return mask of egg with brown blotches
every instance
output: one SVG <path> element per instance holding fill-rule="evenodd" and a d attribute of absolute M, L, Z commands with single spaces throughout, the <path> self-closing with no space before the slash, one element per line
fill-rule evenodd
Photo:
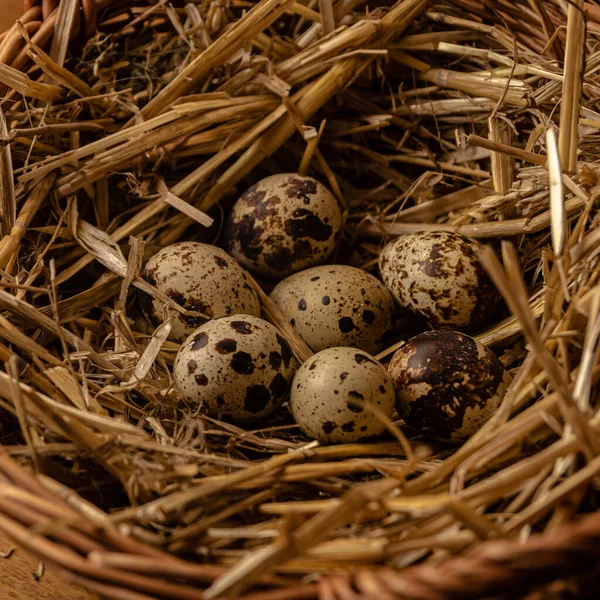
<path fill-rule="evenodd" d="M 260 302 L 247 274 L 233 258 L 220 248 L 208 244 L 193 242 L 181 242 L 163 248 L 148 260 L 142 271 L 142 277 L 164 294 L 189 311 L 197 312 L 213 318 L 236 314 L 249 314 L 257 317 L 261 315 Z M 166 309 L 161 301 L 141 292 L 140 296 L 142 308 L 147 317 L 155 324 L 162 322 L 166 316 L 171 318 L 172 326 L 170 337 L 172 340 L 181 341 L 207 320 L 205 318 L 183 314 L 170 307 Z"/>
<path fill-rule="evenodd" d="M 500 296 L 481 264 L 477 256 L 482 247 L 477 241 L 458 234 L 443 232 L 424 232 L 404 235 L 389 243 L 380 254 L 379 267 L 382 279 L 401 307 L 411 310 L 420 315 L 434 328 L 447 328 L 468 331 L 487 323 L 495 314 L 500 304 Z"/>
<path fill-rule="evenodd" d="M 296 362 L 288 342 L 273 325 L 261 319 L 248 315 L 236 315 L 212 320 L 199 328 L 187 338 L 181 347 L 174 362 L 173 375 L 175 386 L 188 403 L 200 406 L 209 416 L 228 418 L 239 423 L 249 422 L 269 416 L 279 408 L 287 396 L 296 368 Z"/>
<path fill-rule="evenodd" d="M 394 405 L 394 389 L 390 378 L 384 367 L 370 355 L 356 348 L 337 347 L 324 350 L 312 356 L 299 369 L 293 381 L 290 398 L 290 408 L 293 416 L 300 428 L 310 437 L 324 443 L 354 443 L 382 434 L 386 426 L 376 411 L 388 419 L 392 416 Z"/>
<path fill-rule="evenodd" d="M 396 391 L 396 408 L 407 424 L 430 437 L 440 441 L 463 442 L 477 432 L 499 406 L 512 378 L 492 351 L 474 339 L 462 333 L 446 330 L 436 330 L 423 333 L 411 339 L 394 354 L 388 369 Z"/>
<path fill-rule="evenodd" d="M 225 231 L 229 253 L 243 266 L 253 273 L 268 278 L 282 278 L 301 269 L 316 265 L 326 260 L 335 248 L 342 227 L 342 216 L 336 199 L 326 187 L 313 178 L 296 174 L 282 173 L 265 178 L 248 189 L 236 202 L 226 225 Z"/>
<path fill-rule="evenodd" d="M 383 348 L 386 336 L 392 328 L 394 313 L 394 301 L 389 291 L 379 280 L 364 270 L 345 265 L 317 266 L 291 275 L 278 284 L 272 292 L 270 297 L 304 341 L 316 352 L 334 346 L 351 346 L 374 354 Z"/>

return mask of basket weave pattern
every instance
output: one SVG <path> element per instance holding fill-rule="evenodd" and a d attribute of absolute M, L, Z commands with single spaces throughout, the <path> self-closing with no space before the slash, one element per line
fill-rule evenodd
<path fill-rule="evenodd" d="M 111 528 L 98 527 L 70 508 L 65 501 L 51 492 L 1 451 L 0 456 L 0 472 L 8 483 L 3 484 L 0 494 L 0 530 L 69 580 L 107 597 L 121 599 L 158 597 L 184 599 L 201 599 L 203 594 L 194 587 L 206 587 L 225 572 L 224 568 L 189 563 L 132 540 Z M 353 577 L 337 576 L 326 577 L 317 585 L 308 584 L 286 588 L 278 578 L 266 576 L 259 582 L 264 591 L 245 594 L 246 600 L 343 599 L 451 600 L 496 597 L 516 598 L 526 596 L 528 590 L 545 583 L 593 572 L 600 561 L 600 515 L 594 514 L 575 524 L 564 526 L 551 536 L 534 536 L 525 544 L 502 540 L 486 542 L 472 553 L 434 565 L 417 566 L 401 572 L 388 569 L 360 570 Z M 183 585 L 172 580 L 185 580 L 188 584 Z M 20 502 L 17 511 L 11 500 Z"/>

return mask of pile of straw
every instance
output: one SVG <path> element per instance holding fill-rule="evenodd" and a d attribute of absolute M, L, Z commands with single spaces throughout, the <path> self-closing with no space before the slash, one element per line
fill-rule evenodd
<path fill-rule="evenodd" d="M 0 453 L 0 529 L 68 577 L 109 598 L 215 598 L 250 592 L 247 598 L 359 598 L 343 574 L 368 567 L 360 597 L 401 597 L 376 576 L 380 566 L 398 572 L 419 562 L 433 565 L 491 539 L 526 540 L 537 533 L 549 534 L 594 508 L 600 457 L 600 418 L 596 410 L 600 321 L 598 199 L 600 123 L 600 4 L 579 0 L 403 0 L 366 5 L 358 0 L 165 1 L 97 0 L 30 1 L 25 15 L 0 41 L 1 120 L 0 185 L 0 403 L 3 447 Z M 374 271 L 381 246 L 392 236 L 423 230 L 457 231 L 489 243 L 481 259 L 507 303 L 508 310 L 475 337 L 493 348 L 514 377 L 501 409 L 481 431 L 460 448 L 428 442 L 396 423 L 385 440 L 373 443 L 320 447 L 304 438 L 285 414 L 262 430 L 249 431 L 205 417 L 178 403 L 169 371 L 178 345 L 168 341 L 168 324 L 153 331 L 137 308 L 136 288 L 171 302 L 139 277 L 141 261 L 162 246 L 181 240 L 217 241 L 225 210 L 243 189 L 265 175 L 286 170 L 312 174 L 330 186 L 344 208 L 346 226 L 337 260 Z M 300 360 L 310 354 L 262 293 L 265 314 L 289 336 Z M 475 586 L 447 596 L 405 591 L 408 598 L 474 597 Z M 378 356 L 385 363 L 402 340 Z"/>

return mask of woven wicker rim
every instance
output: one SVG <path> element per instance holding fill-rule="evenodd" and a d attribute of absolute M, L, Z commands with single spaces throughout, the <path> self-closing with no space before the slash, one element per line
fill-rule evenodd
<path fill-rule="evenodd" d="M 224 572 L 224 568 L 187 562 L 135 541 L 112 529 L 98 530 L 94 524 L 75 512 L 59 497 L 47 489 L 0 448 L 0 474 L 11 482 L 0 490 L 0 530 L 17 544 L 42 560 L 65 579 L 106 597 L 125 600 L 157 597 L 201 599 L 203 595 L 190 587 L 171 582 L 171 578 L 185 579 L 191 584 L 209 584 Z M 500 540 L 487 541 L 467 555 L 443 561 L 437 565 L 421 565 L 399 572 L 388 569 L 364 569 L 351 576 L 327 576 L 317 584 L 298 585 L 292 588 L 268 590 L 270 586 L 277 585 L 277 578 L 263 577 L 258 583 L 266 589 L 244 595 L 244 600 L 347 600 L 451 600 L 496 597 L 516 598 L 526 596 L 528 591 L 538 586 L 564 579 L 569 580 L 592 573 L 600 561 L 600 513 L 594 513 L 577 522 L 557 528 L 552 535 L 534 535 L 524 545 L 516 541 Z M 149 596 L 136 594 L 125 587 L 134 582 L 137 589 L 145 589 Z M 17 511 L 9 499 L 18 499 L 22 505 Z M 86 559 L 75 552 L 87 553 Z M 570 586 L 562 582 L 558 589 Z M 56 528 L 56 520 L 60 520 L 60 529 Z M 116 565 L 111 556 L 118 557 Z"/>

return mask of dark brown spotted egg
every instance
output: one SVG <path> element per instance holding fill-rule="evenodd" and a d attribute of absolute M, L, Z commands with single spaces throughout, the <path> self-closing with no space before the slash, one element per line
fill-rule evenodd
<path fill-rule="evenodd" d="M 394 389 L 391 380 L 383 366 L 368 354 L 356 348 L 337 347 L 324 350 L 312 356 L 299 369 L 292 385 L 290 407 L 294 418 L 299 426 L 308 436 L 326 444 L 333 443 L 353 443 L 381 434 L 386 428 L 370 407 L 374 407 L 388 418 L 392 416 L 394 405 Z"/>
<path fill-rule="evenodd" d="M 177 388 L 185 400 L 194 405 L 200 405 L 209 416 L 229 418 L 238 423 L 253 421 L 270 415 L 280 406 L 286 397 L 296 369 L 296 362 L 288 343 L 269 322 L 249 315 L 236 315 L 213 320 L 202 326 L 189 336 L 180 349 L 176 357 L 173 370 L 173 378 Z"/>
<path fill-rule="evenodd" d="M 193 242 L 182 242 L 165 247 L 147 261 L 141 276 L 163 293 L 188 310 L 204 314 L 211 318 L 237 314 L 248 314 L 260 317 L 261 311 L 259 299 L 244 270 L 224 250 L 211 245 Z M 159 323 L 167 316 L 172 318 L 171 340 L 181 341 L 207 320 L 204 318 L 184 315 L 171 308 L 166 309 L 161 302 L 142 293 L 142 306 L 147 317 L 155 323 Z"/>
<path fill-rule="evenodd" d="M 446 330 L 437 330 L 423 333 L 411 339 L 394 354 L 389 366 L 389 372 L 396 390 L 396 408 L 408 425 L 437 440 L 444 441 L 461 442 L 473 435 L 492 415 L 500 405 L 511 378 L 498 358 L 486 347 L 474 339 L 462 333 Z"/>
<path fill-rule="evenodd" d="M 271 298 L 303 339 L 315 352 L 335 346 L 352 346 L 374 354 L 381 350 L 385 342 L 385 335 L 391 330 L 394 312 L 394 301 L 389 291 L 380 281 L 364 270 L 344 265 L 332 265 L 315 267 L 293 274 L 278 284 L 271 294 Z"/>
<path fill-rule="evenodd" d="M 337 201 L 325 186 L 312 178 L 295 174 L 278 174 L 266 178 L 251 187 L 241 196 L 234 206 L 226 227 L 226 234 L 229 251 L 239 263 L 253 273 L 270 278 L 281 278 L 291 273 L 323 262 L 333 252 L 342 224 L 342 217 Z"/>
<path fill-rule="evenodd" d="M 382 279 L 400 305 L 421 315 L 433 328 L 449 328 L 461 330 L 470 330 L 486 323 L 494 314 L 499 306 L 500 296 L 478 260 L 477 253 L 482 247 L 478 242 L 455 233 L 437 232 L 425 232 L 401 236 L 386 246 L 380 255 L 379 266 Z"/>

